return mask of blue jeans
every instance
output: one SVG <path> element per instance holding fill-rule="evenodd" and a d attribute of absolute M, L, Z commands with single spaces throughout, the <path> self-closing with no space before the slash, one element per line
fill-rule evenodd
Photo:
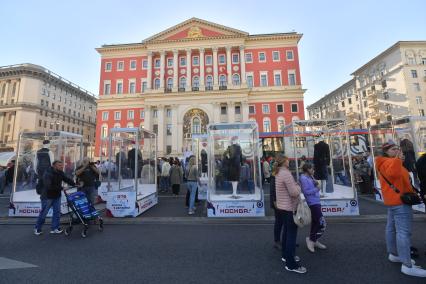
<path fill-rule="evenodd" d="M 283 228 L 284 221 L 283 212 L 285 211 L 275 208 L 274 210 L 275 214 L 274 233 L 274 241 L 276 242 L 280 242 Z"/>
<path fill-rule="evenodd" d="M 168 185 L 169 183 L 169 176 L 161 176 L 160 179 L 160 190 L 162 190 L 167 191 L 169 187 Z"/>
<path fill-rule="evenodd" d="M 46 217 L 51 207 L 53 208 L 53 212 L 51 228 L 53 230 L 58 229 L 60 225 L 60 215 L 61 197 L 60 197 L 56 199 L 41 199 L 42 209 L 39 214 L 35 227 L 36 229 L 41 230 L 43 225 L 45 222 Z"/>
<path fill-rule="evenodd" d="M 411 255 L 410 253 L 412 224 L 413 214 L 411 206 L 403 204 L 404 205 L 392 206 L 388 206 L 388 215 L 386 229 L 386 244 L 388 253 L 392 254 L 399 257 L 402 263 L 408 267 L 411 267 Z"/>
<path fill-rule="evenodd" d="M 195 198 L 196 194 L 197 186 L 197 182 L 195 181 L 188 181 L 187 184 L 187 188 L 190 193 L 189 204 L 189 211 L 193 211 L 194 209 Z"/>
<path fill-rule="evenodd" d="M 293 216 L 293 212 L 289 211 L 282 210 L 283 214 L 283 219 L 284 223 L 282 237 L 282 257 L 286 259 L 286 266 L 290 269 L 294 269 L 300 266 L 295 261 L 296 240 L 297 238 L 297 232 L 298 228 L 294 221 Z"/>

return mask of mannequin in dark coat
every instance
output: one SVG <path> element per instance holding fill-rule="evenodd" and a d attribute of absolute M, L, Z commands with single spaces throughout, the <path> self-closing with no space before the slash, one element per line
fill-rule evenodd
<path fill-rule="evenodd" d="M 132 149 L 128 151 L 128 167 L 131 169 L 132 173 L 132 178 L 136 177 L 135 176 L 135 155 L 136 150 L 137 149 L 133 148 Z M 140 178 L 142 166 L 142 162 L 143 162 L 142 158 L 142 154 L 140 150 L 138 149 L 137 153 L 138 165 L 137 174 L 138 172 L 138 178 Z"/>
<path fill-rule="evenodd" d="M 330 163 L 330 152 L 329 145 L 323 141 L 321 141 L 314 145 L 314 155 L 313 160 L 315 172 L 314 175 L 315 179 L 320 180 L 327 180 L 328 174 L 328 167 Z"/>
<path fill-rule="evenodd" d="M 420 191 L 423 202 L 426 204 L 426 154 L 423 154 L 417 161 L 415 165 L 417 170 L 417 175 L 420 181 Z"/>
<path fill-rule="evenodd" d="M 226 180 L 231 181 L 239 181 L 240 179 L 240 173 L 243 160 L 242 157 L 242 152 L 241 148 L 238 144 L 234 144 L 229 146 L 228 147 L 224 154 L 224 162 L 226 170 L 224 173 L 226 177 Z"/>
<path fill-rule="evenodd" d="M 207 153 L 203 148 L 201 151 L 201 165 L 202 173 L 207 173 L 208 168 L 207 167 Z"/>

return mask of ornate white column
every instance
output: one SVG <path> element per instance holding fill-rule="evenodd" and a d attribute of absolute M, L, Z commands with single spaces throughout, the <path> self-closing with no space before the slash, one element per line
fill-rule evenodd
<path fill-rule="evenodd" d="M 175 49 L 174 51 L 173 49 L 173 92 L 177 92 L 178 88 L 178 55 L 179 51 Z"/>
<path fill-rule="evenodd" d="M 182 119 L 184 118 L 180 118 L 178 119 L 177 130 L 177 150 L 181 153 L 183 153 L 184 149 L 183 148 L 183 123 Z"/>
<path fill-rule="evenodd" d="M 152 51 L 149 51 L 148 54 L 148 58 L 147 75 L 147 89 L 149 92 L 152 88 L 152 55 L 153 55 Z"/>
<path fill-rule="evenodd" d="M 165 51 L 161 51 L 160 54 L 160 88 L 164 93 L 164 85 L 165 67 Z"/>
<path fill-rule="evenodd" d="M 176 155 L 180 152 L 177 151 L 179 150 L 178 145 L 178 105 L 174 104 L 173 106 L 172 104 L 172 155 Z"/>
<path fill-rule="evenodd" d="M 239 47 L 240 51 L 240 61 L 241 79 L 241 85 L 244 87 L 246 87 L 246 80 L 245 63 L 245 47 L 243 46 L 241 46 Z"/>
<path fill-rule="evenodd" d="M 226 58 L 227 68 L 227 83 L 228 89 L 232 87 L 232 72 L 231 55 L 231 48 L 232 47 L 228 46 L 226 48 L 226 52 L 227 60 Z"/>
<path fill-rule="evenodd" d="M 214 90 L 218 90 L 219 86 L 218 79 L 218 47 L 214 47 L 212 48 L 213 52 L 213 88 Z"/>
<path fill-rule="evenodd" d="M 186 85 L 186 91 L 191 91 L 192 89 L 191 76 L 192 78 L 191 69 L 191 65 L 192 61 L 191 54 L 191 49 L 187 49 L 186 52 L 187 61 L 186 76 L 187 80 Z"/>
<path fill-rule="evenodd" d="M 199 79 L 200 85 L 200 91 L 203 90 L 204 92 L 205 88 L 205 76 L 204 71 L 205 69 L 204 64 L 205 50 L 204 48 L 200 48 L 199 52 L 200 60 L 199 59 L 200 67 L 200 81 Z"/>
<path fill-rule="evenodd" d="M 218 102 L 214 102 L 213 105 L 214 105 L 213 118 L 213 123 L 219 123 L 220 121 L 220 103 Z"/>
<path fill-rule="evenodd" d="M 227 109 L 228 117 L 228 123 L 234 123 L 235 121 L 235 102 L 228 102 L 227 107 L 228 105 L 228 111 Z"/>
<path fill-rule="evenodd" d="M 164 155 L 165 153 L 165 135 L 164 131 L 165 127 L 164 122 L 164 105 L 158 105 L 157 108 L 158 119 L 157 117 L 158 125 L 158 134 L 157 138 L 158 146 L 158 154 L 160 157 Z"/>
<path fill-rule="evenodd" d="M 144 108 L 144 129 L 152 131 L 153 130 L 151 124 L 151 119 L 152 115 L 151 110 L 151 106 L 149 105 L 145 105 Z"/>
<path fill-rule="evenodd" d="M 247 101 L 243 101 L 242 103 L 242 107 L 241 111 L 242 115 L 242 122 L 247 122 L 249 119 L 249 110 L 248 103 Z"/>

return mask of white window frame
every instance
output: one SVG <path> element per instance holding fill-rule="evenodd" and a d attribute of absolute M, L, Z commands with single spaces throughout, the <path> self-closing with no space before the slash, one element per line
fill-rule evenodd
<path fill-rule="evenodd" d="M 295 86 L 297 85 L 297 81 L 296 74 L 295 70 L 288 70 L 288 85 L 290 86 Z M 292 84 L 294 85 L 290 84 L 290 75 L 294 75 L 294 84 Z"/>
<path fill-rule="evenodd" d="M 114 119 L 115 121 L 120 120 L 121 120 L 121 111 L 114 111 Z"/>
<path fill-rule="evenodd" d="M 231 56 L 231 60 L 232 64 L 239 64 L 240 62 L 240 54 L 238 53 L 232 53 Z M 235 60 L 234 62 L 234 56 L 238 57 L 237 58 L 236 62 Z"/>
<path fill-rule="evenodd" d="M 161 58 L 155 58 L 154 61 L 154 69 L 160 69 L 161 65 Z M 158 68 L 157 66 L 156 62 L 157 63 L 158 61 Z"/>
<path fill-rule="evenodd" d="M 180 56 L 179 59 L 179 67 L 186 67 L 187 63 L 186 56 Z M 182 65 L 182 61 L 183 59 L 183 63 Z"/>
<path fill-rule="evenodd" d="M 108 121 L 109 117 L 109 111 L 103 111 L 102 114 L 102 121 Z"/>
<path fill-rule="evenodd" d="M 141 93 L 146 93 L 147 89 L 147 80 L 145 79 L 141 79 Z M 144 88 L 144 83 L 146 84 L 146 88 Z"/>
<path fill-rule="evenodd" d="M 124 62 L 124 61 L 117 61 L 117 71 L 124 71 L 124 65 L 125 67 Z M 120 63 L 122 63 L 122 68 L 118 67 L 120 66 Z"/>
<path fill-rule="evenodd" d="M 282 78 L 281 71 L 279 70 L 275 70 L 274 73 L 274 86 L 278 86 L 282 86 Z M 280 80 L 280 84 L 278 85 L 276 83 L 276 75 L 279 75 Z"/>
<path fill-rule="evenodd" d="M 111 93 L 111 81 L 109 80 L 104 80 L 104 87 L 103 91 L 104 95 L 110 95 Z M 107 94 L 106 90 L 106 86 L 109 85 L 109 91 Z M 65 103 L 66 105 L 66 100 Z"/>
<path fill-rule="evenodd" d="M 413 78 L 418 78 L 418 74 L 417 70 L 410 70 L 411 76 Z"/>
<path fill-rule="evenodd" d="M 248 108 L 249 114 L 256 114 L 256 105 L 249 105 L 249 110 Z M 252 113 L 250 113 L 250 107 L 253 107 L 254 112 Z"/>
<path fill-rule="evenodd" d="M 268 72 L 266 71 L 260 71 L 259 74 L 259 83 L 260 87 L 268 87 Z M 262 77 L 263 75 L 266 76 L 266 85 L 262 85 Z"/>
<path fill-rule="evenodd" d="M 245 58 L 245 63 L 253 63 L 253 53 L 252 52 L 248 52 L 244 54 Z M 247 55 L 250 54 L 250 60 L 247 60 Z"/>
<path fill-rule="evenodd" d="M 268 104 L 262 104 L 262 114 L 270 114 L 270 105 Z M 267 112 L 265 112 L 265 107 L 267 107 Z"/>
<path fill-rule="evenodd" d="M 289 61 L 294 61 L 294 54 L 293 50 L 286 50 L 286 60 Z M 292 54 L 291 55 L 292 58 L 289 58 L 288 54 Z"/>
<path fill-rule="evenodd" d="M 213 87 L 214 83 L 213 80 L 213 76 L 211 75 L 207 75 L 206 78 L 206 87 Z M 210 77 L 211 79 L 210 83 L 208 79 Z"/>
<path fill-rule="evenodd" d="M 199 66 L 200 64 L 200 60 L 198 55 L 194 56 L 192 56 L 192 60 L 191 63 L 192 61 L 192 66 Z M 195 60 L 197 60 L 196 64 L 195 61 Z"/>
<path fill-rule="evenodd" d="M 225 65 L 226 63 L 226 55 L 224 54 L 219 54 L 218 57 L 218 65 Z M 221 62 L 221 58 L 223 58 L 223 62 Z"/>
<path fill-rule="evenodd" d="M 166 88 L 171 89 L 173 88 L 173 77 L 168 77 L 166 80 Z M 170 83 L 171 81 L 171 85 Z"/>
<path fill-rule="evenodd" d="M 148 59 L 143 59 L 142 62 L 142 70 L 147 70 L 148 68 Z"/>
<path fill-rule="evenodd" d="M 158 78 L 154 78 L 154 89 L 156 90 L 160 89 L 161 85 L 161 82 L 160 78 L 156 77 Z M 158 84 L 155 83 L 159 82 L 158 83 Z"/>
<path fill-rule="evenodd" d="M 169 68 L 173 67 L 173 62 L 174 64 L 173 59 L 173 57 L 169 57 L 166 59 L 167 65 L 168 69 Z"/>
<path fill-rule="evenodd" d="M 285 118 L 283 116 L 279 116 L 277 119 L 277 131 L 281 132 L 282 131 L 284 130 L 280 129 L 280 120 L 284 121 L 283 122 L 283 127 L 285 127 Z"/>
<path fill-rule="evenodd" d="M 145 111 L 144 110 L 140 110 L 140 119 L 144 119 L 145 117 Z"/>
<path fill-rule="evenodd" d="M 178 88 L 182 88 L 185 89 L 186 87 L 187 82 L 187 78 L 186 76 L 182 76 L 180 78 L 179 77 Z M 182 84 L 182 80 L 184 79 L 184 84 Z"/>
<path fill-rule="evenodd" d="M 227 76 L 225 74 L 221 74 L 220 76 L 219 74 L 219 86 L 227 86 Z M 222 78 L 225 78 L 223 81 Z"/>
<path fill-rule="evenodd" d="M 271 121 L 269 117 L 264 117 L 263 119 L 262 128 L 263 132 L 271 132 Z M 268 122 L 269 124 L 269 129 L 265 129 L 265 122 Z M 268 130 L 270 131 L 267 131 Z"/>
<path fill-rule="evenodd" d="M 106 62 L 105 61 L 105 66 L 104 71 L 107 72 L 111 72 L 112 70 L 112 62 L 110 61 Z M 108 66 L 110 66 L 109 70 L 108 67 Z"/>
<path fill-rule="evenodd" d="M 276 112 L 279 113 L 284 113 L 284 104 L 276 104 Z M 282 112 L 278 111 L 278 106 L 281 105 L 282 107 Z"/>
<path fill-rule="evenodd" d="M 416 92 L 420 92 L 421 90 L 420 84 L 418 83 L 413 83 L 413 91 Z"/>
<path fill-rule="evenodd" d="M 205 55 L 205 65 L 207 66 L 211 66 L 213 63 L 213 56 L 209 54 L 210 55 Z M 208 63 L 208 59 L 207 61 L 208 56 L 210 59 L 210 63 Z"/>
<path fill-rule="evenodd" d="M 258 52 L 258 61 L 261 63 L 265 63 L 267 60 L 266 52 L 262 51 L 260 52 Z M 264 56 L 264 60 L 261 60 L 261 54 L 265 55 Z"/>
<path fill-rule="evenodd" d="M 291 103 L 291 108 L 290 106 L 291 113 L 295 113 L 299 113 L 299 104 L 297 103 Z M 296 105 L 297 107 L 297 111 L 295 112 L 293 110 L 293 105 Z"/>
<path fill-rule="evenodd" d="M 232 85 L 235 86 L 240 86 L 241 84 L 241 77 L 238 73 L 234 73 L 232 76 Z M 235 84 L 234 78 L 236 77 L 234 76 L 238 76 L 238 84 Z"/>
<path fill-rule="evenodd" d="M 172 117 L 172 109 L 168 108 L 166 110 L 166 117 Z"/>
<path fill-rule="evenodd" d="M 272 51 L 272 56 L 273 62 L 280 62 L 280 51 L 274 50 L 276 51 Z M 274 56 L 276 54 L 278 54 L 278 59 L 275 59 Z"/>
<path fill-rule="evenodd" d="M 129 69 L 130 70 L 136 70 L 137 68 L 137 60 L 130 60 Z M 134 67 L 132 67 L 132 64 L 134 64 Z"/>
<path fill-rule="evenodd" d="M 246 77 L 247 87 L 250 88 L 254 88 L 254 74 L 251 72 L 246 72 Z M 248 78 L 251 77 L 252 86 L 249 85 L 249 81 Z"/>
<path fill-rule="evenodd" d="M 127 118 L 128 120 L 133 119 L 134 119 L 134 110 L 127 110 Z"/>
<path fill-rule="evenodd" d="M 129 79 L 128 93 L 131 94 L 135 94 L 136 92 L 136 79 Z M 134 84 L 134 88 L 133 93 L 131 89 L 131 84 Z"/>
<path fill-rule="evenodd" d="M 124 80 L 120 79 L 116 81 L 116 92 L 117 96 L 118 94 L 123 94 L 124 90 L 123 81 Z M 118 86 L 119 88 L 119 84 L 121 84 L 121 92 L 119 93 L 118 90 L 119 92 Z"/>
<path fill-rule="evenodd" d="M 101 136 L 102 138 L 106 138 L 108 135 L 108 125 L 106 124 L 102 124 L 101 129 Z M 68 127 L 69 129 L 69 126 Z"/>

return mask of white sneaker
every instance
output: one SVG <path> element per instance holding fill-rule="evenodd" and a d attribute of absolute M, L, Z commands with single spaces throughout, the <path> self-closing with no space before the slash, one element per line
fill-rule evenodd
<path fill-rule="evenodd" d="M 389 254 L 388 259 L 390 261 L 396 263 L 401 263 L 401 261 L 399 257 L 392 254 Z M 411 259 L 411 263 L 414 265 L 416 263 L 415 260 Z"/>
<path fill-rule="evenodd" d="M 301 274 L 303 274 L 307 272 L 307 269 L 305 267 L 301 266 L 297 267 L 298 268 L 291 269 L 286 266 L 285 265 L 285 269 L 289 271 Z"/>
<path fill-rule="evenodd" d="M 295 258 L 294 256 L 295 262 L 300 262 L 300 257 L 299 256 L 295 256 Z M 281 260 L 284 262 L 286 262 L 286 259 L 282 257 Z"/>
<path fill-rule="evenodd" d="M 314 253 L 315 251 L 315 243 L 313 241 L 312 242 L 308 236 L 306 239 L 307 248 L 310 252 Z"/>
<path fill-rule="evenodd" d="M 315 247 L 323 250 L 327 249 L 327 247 L 323 244 L 318 241 L 317 240 L 314 244 Z"/>
<path fill-rule="evenodd" d="M 51 229 L 50 234 L 60 234 L 64 231 L 62 229 L 58 228 L 54 230 L 52 230 Z"/>
<path fill-rule="evenodd" d="M 42 231 L 35 228 L 34 230 L 34 234 L 38 236 L 42 234 Z"/>
<path fill-rule="evenodd" d="M 414 265 L 410 268 L 404 265 L 401 266 L 401 271 L 402 273 L 410 276 L 419 277 L 426 277 L 426 270 L 422 269 L 421 267 L 417 266 Z"/>
<path fill-rule="evenodd" d="M 189 216 L 190 215 L 193 215 L 194 213 L 194 211 L 188 211 Z"/>

